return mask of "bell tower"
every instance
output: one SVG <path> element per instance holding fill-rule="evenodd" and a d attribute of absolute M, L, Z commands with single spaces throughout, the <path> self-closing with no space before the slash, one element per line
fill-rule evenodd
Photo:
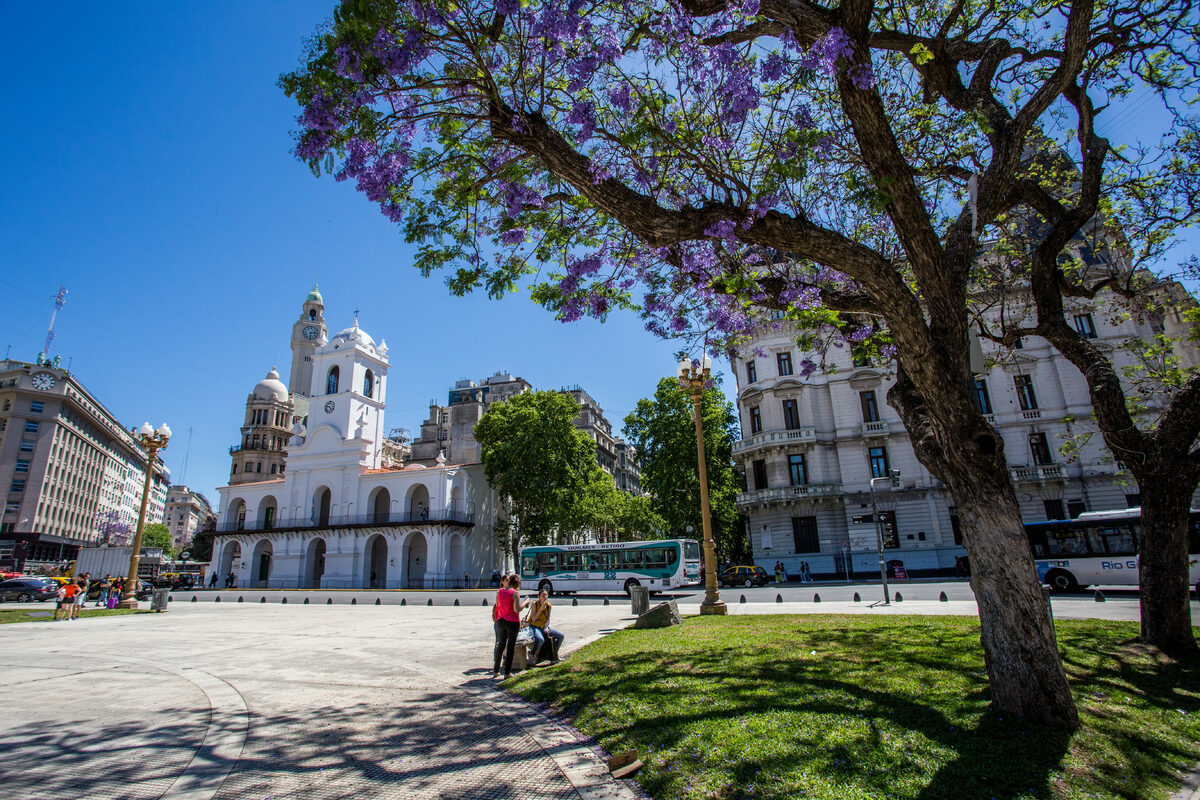
<path fill-rule="evenodd" d="M 313 355 L 317 349 L 328 341 L 328 331 L 325 321 L 323 299 L 314 281 L 314 287 L 306 296 L 299 319 L 294 323 L 291 340 L 291 347 L 293 355 L 289 378 L 288 390 L 291 394 L 307 397 L 312 394 Z"/>

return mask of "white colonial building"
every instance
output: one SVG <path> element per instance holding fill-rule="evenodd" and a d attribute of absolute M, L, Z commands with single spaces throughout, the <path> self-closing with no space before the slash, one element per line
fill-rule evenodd
<path fill-rule="evenodd" d="M 442 588 L 473 584 L 504 563 L 494 544 L 495 501 L 480 463 L 450 464 L 441 456 L 431 465 L 400 465 L 387 458 L 384 419 L 389 365 L 387 343 L 374 341 L 354 320 L 354 325 L 328 338 L 294 340 L 306 351 L 295 362 L 311 383 L 305 387 L 291 386 L 293 397 L 300 394 L 308 401 L 307 420 L 296 421 L 286 448 L 286 472 L 220 487 L 220 510 L 213 562 L 222 579 L 232 573 L 238 587 L 291 588 Z"/>

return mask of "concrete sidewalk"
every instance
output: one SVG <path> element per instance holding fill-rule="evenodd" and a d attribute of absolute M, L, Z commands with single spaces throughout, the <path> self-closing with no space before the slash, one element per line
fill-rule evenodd
<path fill-rule="evenodd" d="M 146 798 L 197 800 L 348 798 L 481 799 L 500 798 L 634 798 L 631 787 L 614 782 L 590 745 L 496 688 L 490 677 L 493 634 L 489 608 L 187 604 L 167 614 L 4 626 L 0 631 L 0 658 L 6 682 L 0 688 L 0 791 L 7 800 Z M 627 609 L 600 607 L 556 609 L 554 623 L 568 635 L 566 651 L 627 623 Z"/>

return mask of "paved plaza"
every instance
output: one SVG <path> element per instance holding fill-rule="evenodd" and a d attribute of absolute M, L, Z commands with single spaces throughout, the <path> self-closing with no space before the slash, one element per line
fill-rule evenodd
<path fill-rule="evenodd" d="M 5 800 L 164 798 L 178 800 L 386 798 L 441 799 L 634 798 L 634 788 L 613 781 L 591 745 L 495 687 L 489 677 L 493 626 L 481 592 L 464 596 L 387 593 L 387 604 L 374 605 L 375 593 L 290 593 L 287 605 L 277 593 L 216 593 L 176 594 L 170 613 L 0 626 L 1 703 L 6 711 L 0 723 L 0 784 Z M 725 592 L 732 613 L 974 613 L 973 601 L 921 599 L 915 583 L 906 589 L 915 598 L 883 608 L 849 600 L 738 603 L 741 591 Z M 552 623 L 567 634 L 565 653 L 631 622 L 628 602 L 586 597 L 578 607 L 559 597 Z M 1054 600 L 1056 616 L 1137 619 L 1137 597 L 1098 603 L 1083 596 Z M 681 596 L 682 611 L 695 613 L 700 594 Z"/>

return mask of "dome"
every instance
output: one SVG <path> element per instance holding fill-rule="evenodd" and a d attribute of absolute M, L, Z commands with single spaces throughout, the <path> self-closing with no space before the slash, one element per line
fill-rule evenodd
<path fill-rule="evenodd" d="M 254 387 L 253 394 L 256 399 L 273 400 L 280 402 L 288 402 L 289 394 L 287 387 L 280 381 L 278 372 L 273 366 L 263 380 Z"/>
<path fill-rule="evenodd" d="M 314 281 L 314 287 L 307 295 L 304 302 L 315 302 L 323 305 L 323 299 L 318 289 L 318 285 Z"/>
<path fill-rule="evenodd" d="M 354 325 L 339 332 L 330 338 L 330 343 L 336 349 L 341 343 L 356 344 L 361 344 L 373 351 L 377 345 L 372 337 L 360 328 L 356 317 Z"/>

